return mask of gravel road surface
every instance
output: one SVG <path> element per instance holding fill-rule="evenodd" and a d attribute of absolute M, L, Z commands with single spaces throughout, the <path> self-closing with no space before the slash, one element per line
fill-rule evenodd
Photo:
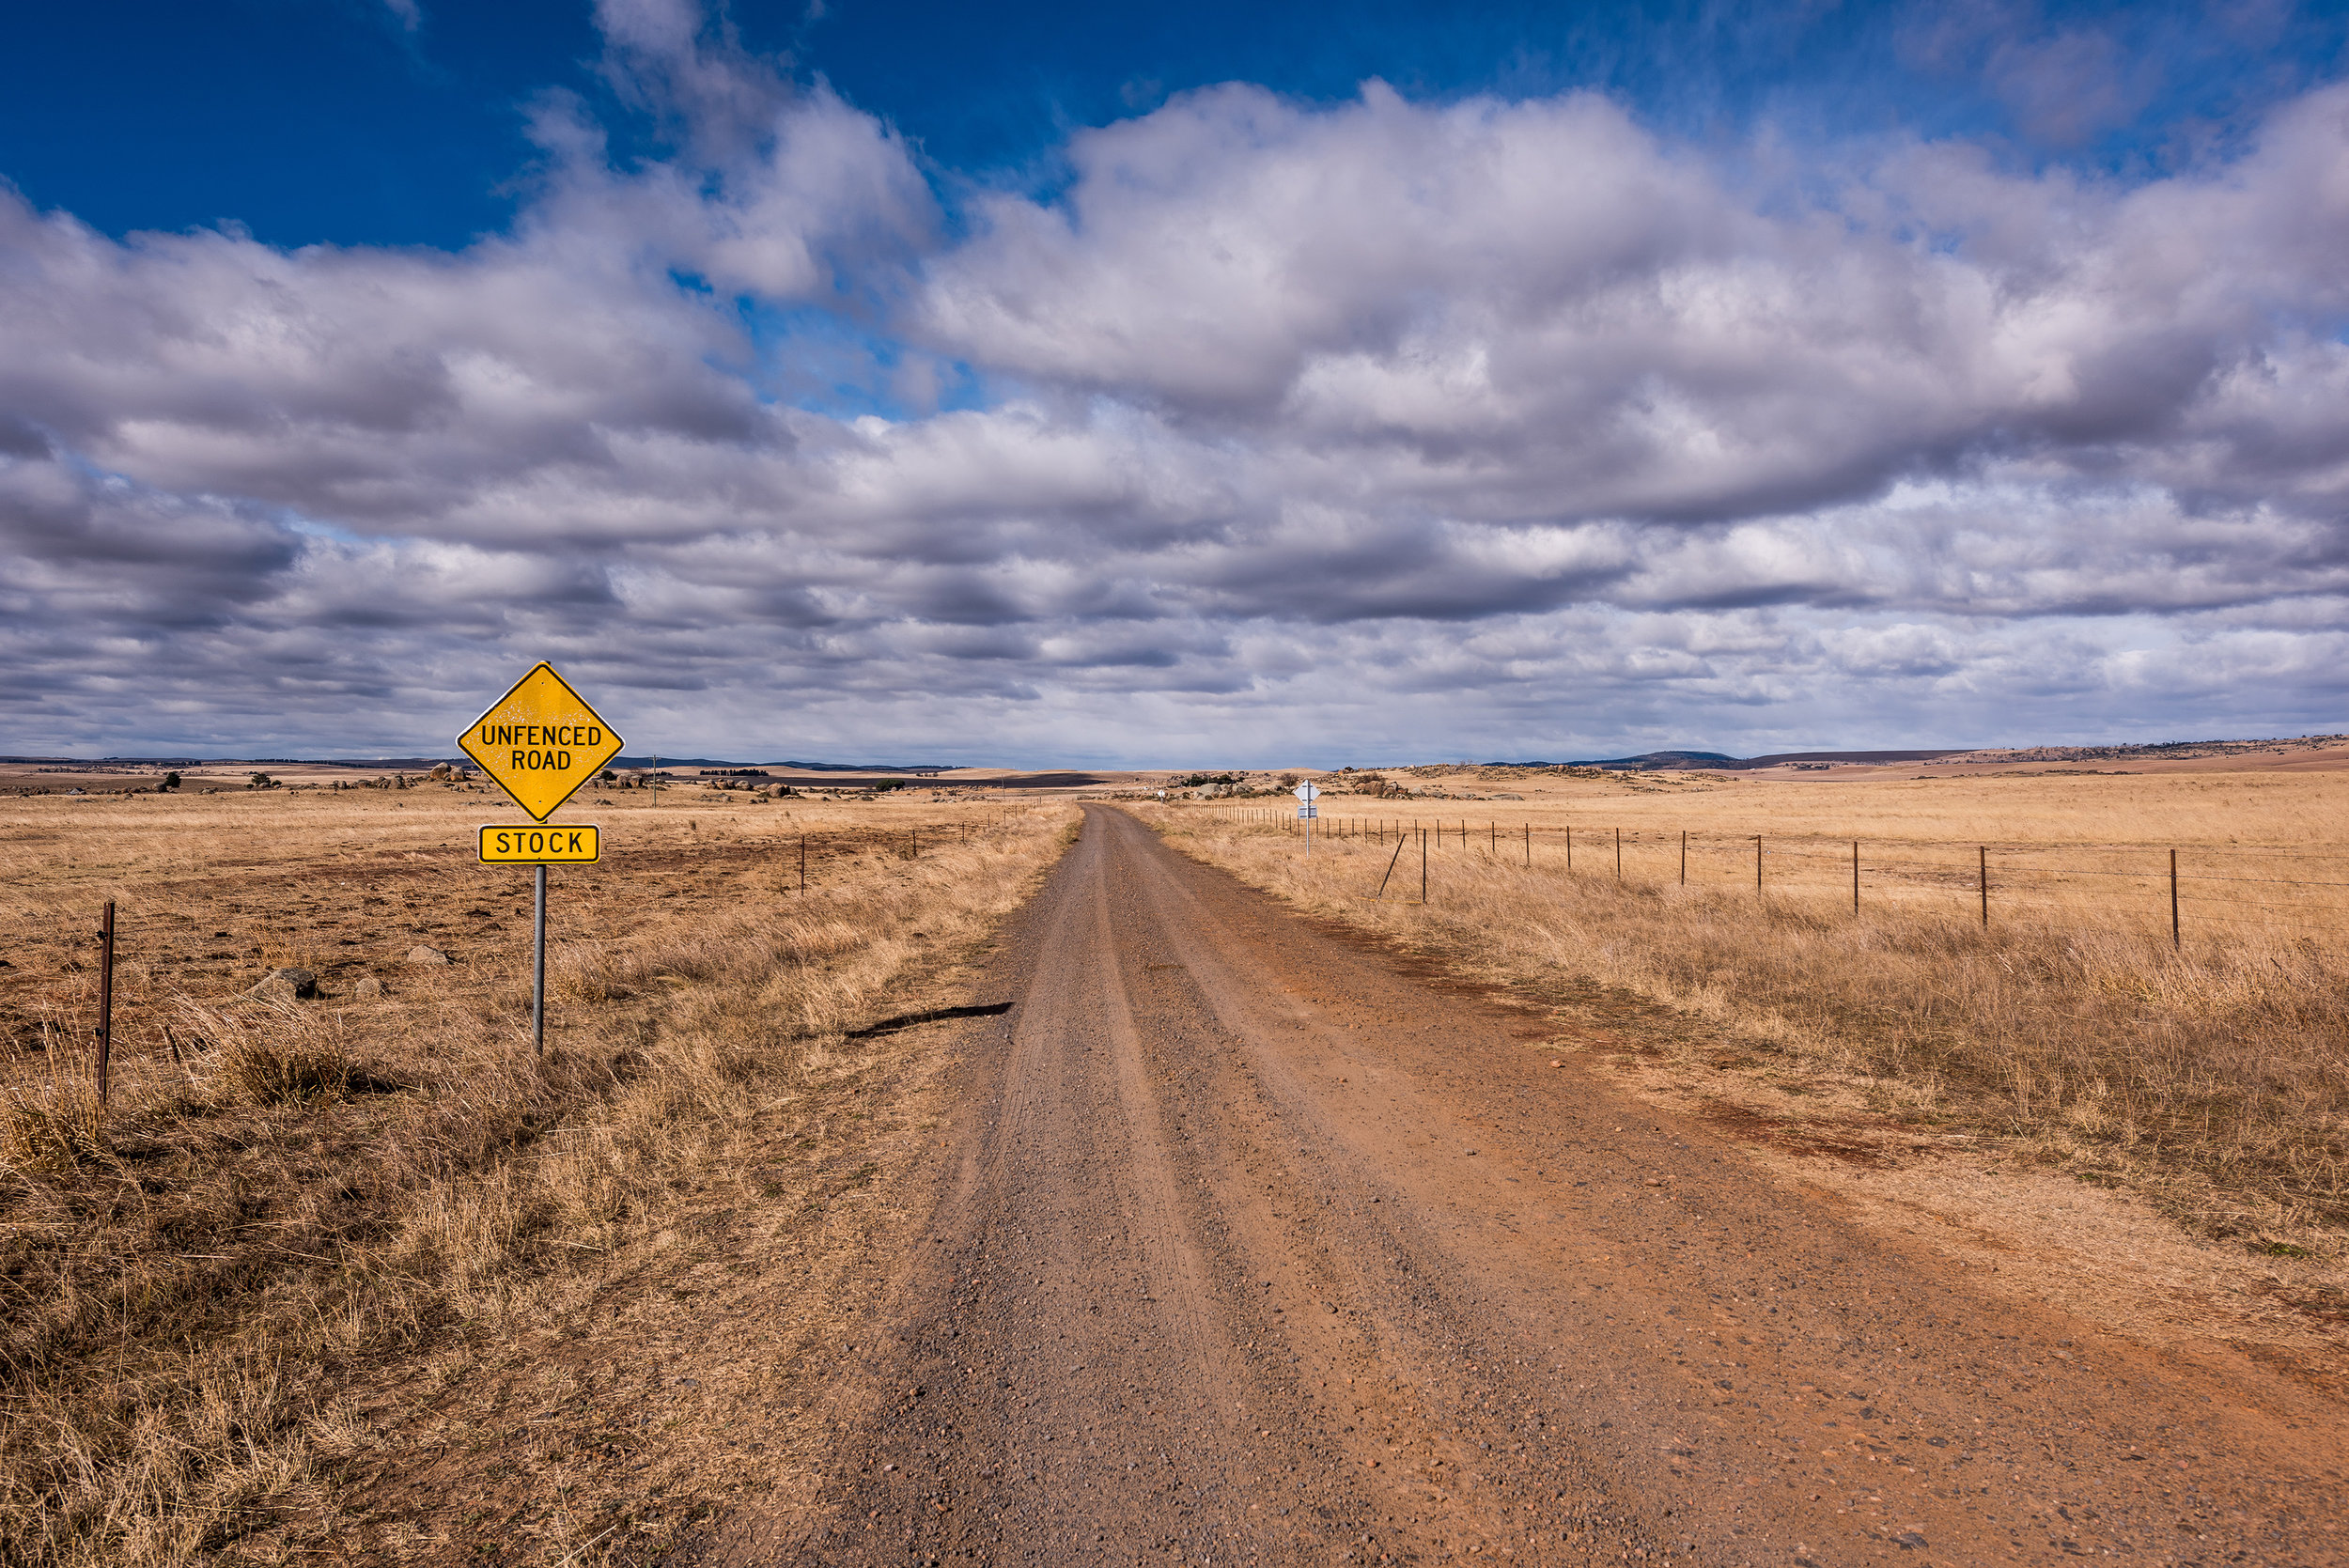
<path fill-rule="evenodd" d="M 2343 1561 L 2344 1410 L 2288 1382 L 2163 1355 L 1981 1289 L 1958 1266 L 1858 1230 L 1814 1195 L 1769 1177 L 1719 1140 L 1529 1047 L 1532 1019 L 1342 933 L 1320 929 L 1170 848 L 1120 811 L 1091 807 L 1078 843 L 1008 935 L 994 975 L 1012 1012 L 963 1025 L 965 1089 L 941 1150 L 935 1207 L 877 1339 L 870 1413 L 846 1432 L 817 1515 L 739 1525 L 719 1556 L 741 1562 L 1143 1564 L 1437 1561 L 1961 1564 L 2112 1557 L 2143 1564 Z"/>

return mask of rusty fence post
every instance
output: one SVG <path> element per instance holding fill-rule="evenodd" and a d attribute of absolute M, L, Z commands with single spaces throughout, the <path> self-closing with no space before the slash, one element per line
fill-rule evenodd
<path fill-rule="evenodd" d="M 2173 945 L 2173 952 L 2180 948 L 2181 939 L 2179 894 L 2178 857 L 2175 847 L 2169 851 L 2170 895 Z"/>
<path fill-rule="evenodd" d="M 1756 846 L 1755 855 L 1755 867 L 1757 896 L 1761 896 L 1764 891 L 1763 839 L 1763 835 L 1758 834 L 1753 836 Z"/>
<path fill-rule="evenodd" d="M 1981 904 L 1981 923 L 1985 929 L 1989 923 L 1989 908 L 1987 894 L 1986 846 L 1978 846 L 1978 881 Z"/>
<path fill-rule="evenodd" d="M 110 1087 L 111 1023 L 116 927 L 116 902 L 110 899 L 104 905 L 101 937 L 101 943 L 96 1089 L 98 1106 L 101 1115 L 108 1106 Z"/>

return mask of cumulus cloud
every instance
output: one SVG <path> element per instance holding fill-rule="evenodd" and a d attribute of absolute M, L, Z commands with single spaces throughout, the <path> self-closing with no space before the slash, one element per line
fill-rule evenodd
<path fill-rule="evenodd" d="M 267 247 L 232 229 L 113 239 L 0 192 L 0 590 L 14 748 L 409 749 L 436 744 L 510 665 L 552 656 L 609 699 L 622 731 L 677 751 L 955 753 L 1004 758 L 1576 752 L 1656 741 L 1762 746 L 2333 724 L 2349 564 L 2341 242 L 2349 237 L 2349 91 L 2329 87 L 2285 106 L 2230 160 L 2150 180 L 2011 173 L 1958 142 L 1729 163 L 1658 137 L 1603 97 L 1418 104 L 1376 83 L 1334 107 L 1225 85 L 1069 138 L 1066 182 L 1047 194 L 985 190 L 925 167 L 894 130 L 742 47 L 683 0 L 601 0 L 605 71 L 625 102 L 668 128 L 667 155 L 623 163 L 580 101 L 550 95 L 532 109 L 538 185 L 513 229 L 459 251 Z M 864 411 L 801 395 L 817 365 L 849 365 Z"/>

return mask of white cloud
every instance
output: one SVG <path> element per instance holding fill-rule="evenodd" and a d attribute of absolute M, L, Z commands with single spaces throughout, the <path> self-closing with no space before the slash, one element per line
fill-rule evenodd
<path fill-rule="evenodd" d="M 416 748 L 518 660 L 565 658 L 668 748 L 1095 757 L 1280 752 L 1578 753 L 1655 740 L 1756 747 L 2120 732 L 2338 722 L 2336 605 L 2349 594 L 2344 241 L 2349 236 L 2349 92 L 2328 88 L 2285 108 L 2234 162 L 2139 184 L 2003 174 L 1962 144 L 1911 146 L 1757 186 L 1595 97 L 1416 105 L 1377 84 L 1334 108 L 1225 86 L 1070 139 L 1068 186 L 1048 197 L 967 191 L 950 220 L 901 137 L 824 90 L 799 88 L 677 0 L 604 0 L 605 70 L 629 100 L 673 127 L 672 158 L 619 167 L 576 101 L 537 106 L 542 183 L 513 231 L 456 253 L 265 246 L 233 231 L 111 238 L 0 193 L 0 595 L 12 745 Z M 853 418 L 777 399 L 820 354 L 919 404 Z M 976 406 L 926 411 L 952 385 Z"/>

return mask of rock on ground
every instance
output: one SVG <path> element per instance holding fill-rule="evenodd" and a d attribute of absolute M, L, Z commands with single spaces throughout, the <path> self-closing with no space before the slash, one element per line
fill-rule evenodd
<path fill-rule="evenodd" d="M 248 991 L 247 995 L 265 1000 L 314 1000 L 319 995 L 314 971 L 297 968 L 279 968 L 272 970 Z"/>

